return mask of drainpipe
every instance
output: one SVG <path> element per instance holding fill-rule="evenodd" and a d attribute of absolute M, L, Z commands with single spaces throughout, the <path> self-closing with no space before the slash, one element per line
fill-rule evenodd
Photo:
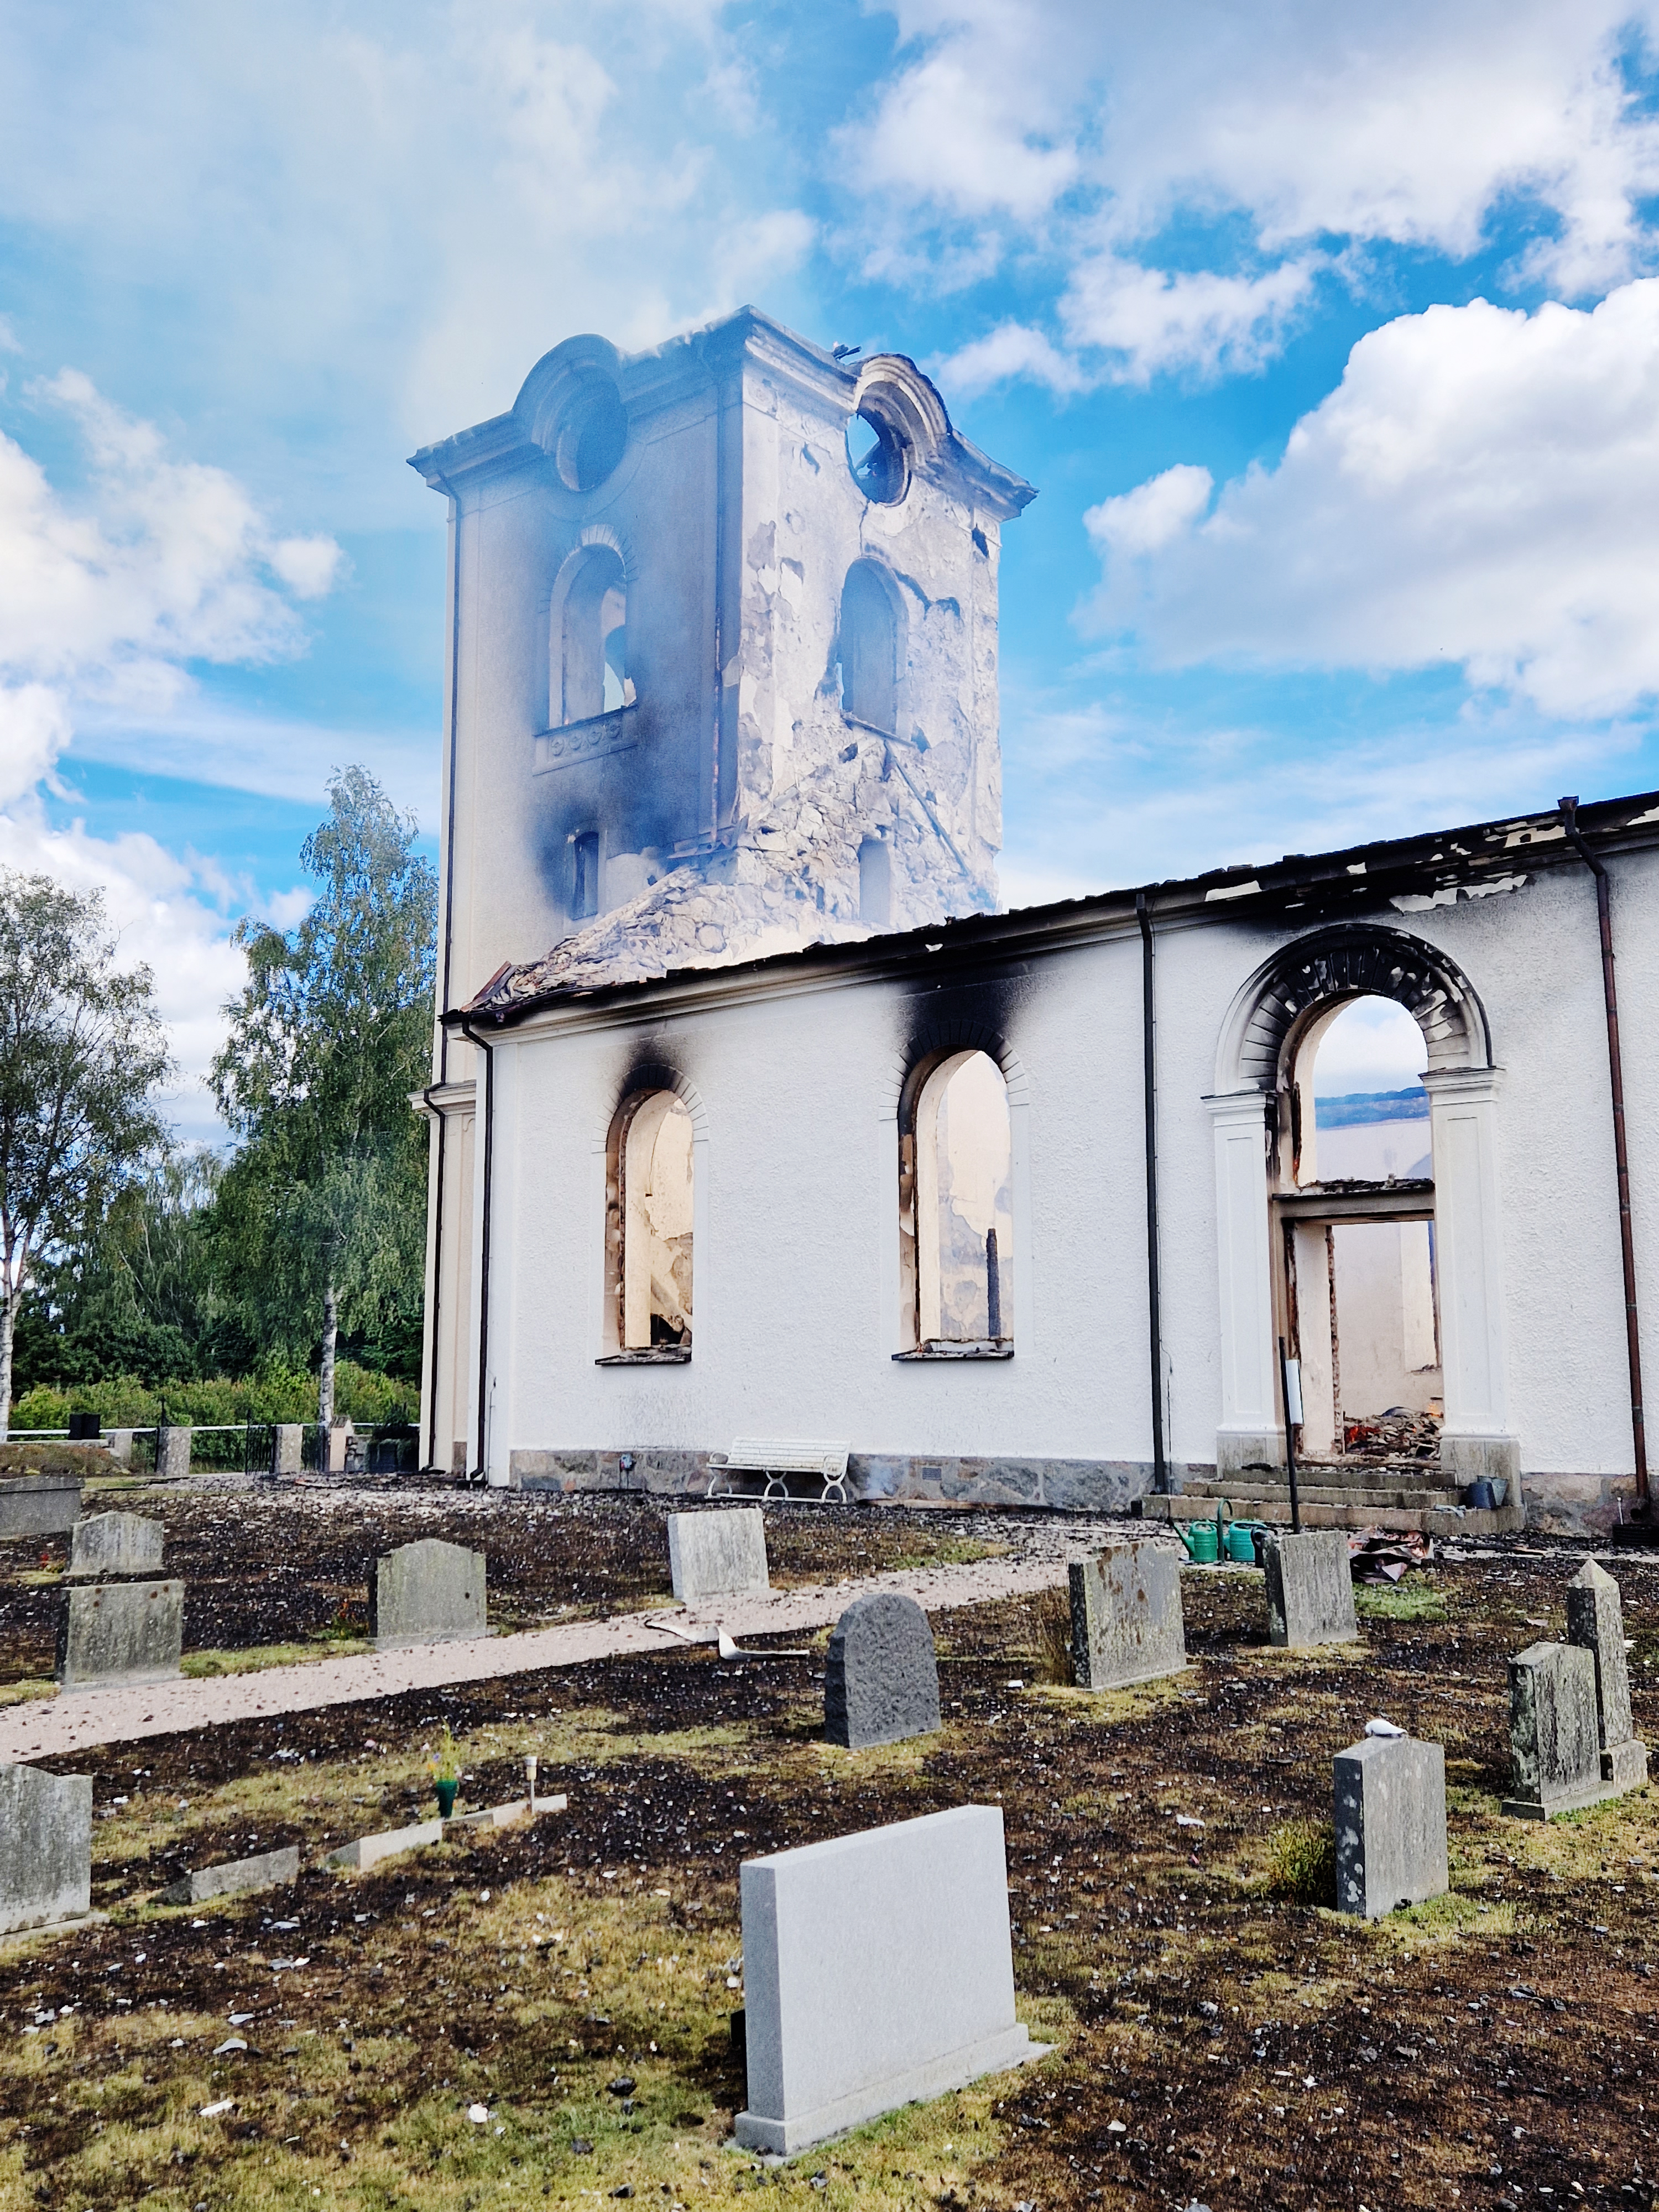
<path fill-rule="evenodd" d="M 449 1011 L 455 854 L 460 605 L 461 509 L 459 496 L 447 479 L 438 478 L 450 503 L 452 596 L 450 652 L 451 679 L 448 708 L 448 785 L 442 959 L 437 991 L 438 1080 L 422 1094 L 430 1109 L 432 1091 L 447 1081 L 448 1032 L 443 1019 Z M 428 1412 L 428 1466 L 436 1465 L 439 1332 L 445 1198 L 447 1115 L 439 1111 L 431 1313 L 426 1319 L 432 1347 L 430 1370 L 432 1386 Z"/>
<path fill-rule="evenodd" d="M 465 1019 L 459 1024 L 461 1033 L 482 1053 L 483 1076 L 479 1109 L 483 1116 L 483 1142 L 481 1260 L 478 1286 L 480 1342 L 477 1382 L 477 1473 L 480 1481 L 488 1483 L 487 1439 L 487 1394 L 493 1142 L 493 1048 L 489 1040 L 478 1035 Z"/>
<path fill-rule="evenodd" d="M 1162 1383 L 1161 1321 L 1156 1106 L 1154 942 L 1150 910 L 1145 892 L 1136 895 L 1136 909 L 1142 940 L 1144 1106 L 1151 1383 L 1155 1492 L 1164 1495 L 1170 1487 L 1165 1450 Z"/>
<path fill-rule="evenodd" d="M 1559 812 L 1567 837 L 1595 878 L 1606 1013 L 1626 1311 L 1631 1407 L 1638 1510 L 1645 1515 L 1650 1508 L 1640 1364 L 1640 1339 L 1623 1083 L 1610 906 L 1610 881 L 1607 870 L 1589 848 L 1577 822 L 1577 799 L 1565 796 L 1559 802 Z"/>
<path fill-rule="evenodd" d="M 437 1146 L 431 1310 L 425 1321 L 430 1347 L 428 1371 L 431 1380 L 428 1426 L 428 1451 L 425 1464 L 429 1468 L 437 1466 L 436 1452 L 439 1339 L 443 1237 L 443 1196 L 446 1164 L 447 1117 L 442 1110 L 433 1107 L 433 1091 L 441 1086 L 435 1084 L 423 1089 L 422 1100 L 436 1121 Z"/>

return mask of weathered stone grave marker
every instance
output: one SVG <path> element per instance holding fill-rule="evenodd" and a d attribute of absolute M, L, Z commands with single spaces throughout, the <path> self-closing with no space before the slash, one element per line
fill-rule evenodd
<path fill-rule="evenodd" d="M 1079 1686 L 1099 1690 L 1151 1680 L 1182 1670 L 1186 1659 L 1179 1563 L 1172 1552 L 1150 1540 L 1113 1547 L 1093 1559 L 1071 1564 L 1069 1573 L 1073 1678 Z"/>
<path fill-rule="evenodd" d="M 857 1598 L 840 1616 L 829 1643 L 825 1678 L 825 1735 L 831 1741 L 854 1749 L 888 1743 L 939 1730 L 941 1725 L 938 1668 L 932 1632 L 925 1611 L 913 1598 L 884 1590 Z"/>
<path fill-rule="evenodd" d="M 67 1579 L 90 1579 L 101 1577 L 155 1576 L 162 1565 L 165 1535 L 164 1524 L 137 1515 L 119 1511 L 105 1511 L 77 1520 L 71 1533 L 71 1554 Z"/>
<path fill-rule="evenodd" d="M 378 1649 L 392 1650 L 438 1642 L 481 1637 L 487 1633 L 486 1561 L 483 1554 L 440 1540 L 428 1539 L 405 1545 L 379 1559 L 369 1587 L 369 1625 Z"/>
<path fill-rule="evenodd" d="M 56 1678 L 64 1689 L 138 1686 L 172 1680 L 179 1675 L 182 1648 L 184 1585 L 179 1579 L 86 1584 L 66 1590 L 58 1624 Z"/>
<path fill-rule="evenodd" d="M 297 1880 L 299 1870 L 299 1847 L 289 1846 L 240 1860 L 212 1864 L 184 1876 L 161 1893 L 162 1903 L 198 1904 L 214 1898 L 239 1895 Z"/>
<path fill-rule="evenodd" d="M 274 1426 L 271 1475 L 276 1479 L 295 1479 L 302 1472 L 302 1449 L 303 1430 L 301 1424 L 280 1424 Z"/>
<path fill-rule="evenodd" d="M 671 1515 L 666 1517 L 673 1595 L 689 1606 L 712 1597 L 765 1592 L 769 1589 L 763 1514 L 757 1506 Z"/>
<path fill-rule="evenodd" d="M 90 1842 L 94 1782 L 89 1776 L 58 1777 L 27 1765 L 0 1766 L 0 1933 L 39 1927 L 86 1917 L 90 1911 Z"/>
<path fill-rule="evenodd" d="M 1539 1820 L 1593 1804 L 1616 1793 L 1603 1781 L 1595 1656 L 1581 1646 L 1540 1641 L 1509 1660 L 1513 1796 L 1503 1802 L 1505 1813 Z"/>
<path fill-rule="evenodd" d="M 1634 1736 L 1620 1587 L 1614 1579 L 1595 1562 L 1589 1559 L 1569 1583 L 1567 1591 L 1568 1643 L 1589 1650 L 1595 1658 L 1602 1779 L 1620 1793 L 1645 1783 L 1647 1777 L 1647 1747 Z"/>
<path fill-rule="evenodd" d="M 1401 1905 L 1419 1903 L 1446 1893 L 1449 1887 L 1443 1747 L 1405 1737 L 1368 1737 L 1338 1753 L 1333 1763 L 1338 1911 L 1369 1919 L 1381 1917 Z"/>
<path fill-rule="evenodd" d="M 74 1474 L 27 1475 L 0 1480 L 0 1540 L 69 1533 L 79 1516 L 83 1478 Z"/>
<path fill-rule="evenodd" d="M 744 1863 L 740 1877 L 746 2021 L 747 2106 L 733 2124 L 740 2144 L 784 2156 L 912 2100 L 928 2099 L 1042 2053 L 1016 2018 L 1002 1815 L 995 1807 L 968 1806 Z"/>
<path fill-rule="evenodd" d="M 1265 1571 L 1271 1642 L 1292 1650 L 1358 1638 L 1346 1534 L 1340 1528 L 1274 1533 L 1265 1547 Z"/>

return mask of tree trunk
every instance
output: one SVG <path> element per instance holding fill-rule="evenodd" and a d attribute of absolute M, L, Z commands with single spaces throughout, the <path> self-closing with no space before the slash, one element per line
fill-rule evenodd
<path fill-rule="evenodd" d="M 6 1441 L 9 1433 L 9 1412 L 12 1386 L 15 1299 L 8 1296 L 0 1298 L 0 1443 Z"/>
<path fill-rule="evenodd" d="M 321 1348 L 319 1403 L 319 1425 L 325 1441 L 333 1421 L 337 1337 L 337 1295 L 331 1284 L 325 1291 L 324 1327 Z"/>

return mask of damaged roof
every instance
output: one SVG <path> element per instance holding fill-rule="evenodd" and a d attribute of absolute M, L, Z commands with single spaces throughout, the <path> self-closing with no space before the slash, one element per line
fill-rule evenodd
<path fill-rule="evenodd" d="M 662 982 L 719 969 L 785 972 L 805 964 L 901 964 L 915 957 L 1016 955 L 1047 940 L 1090 934 L 1102 921 L 1133 921 L 1140 899 L 1164 921 L 1290 917 L 1328 923 L 1391 904 L 1402 916 L 1519 888 L 1542 867 L 1583 864 L 1568 842 L 1561 813 L 1554 811 L 1313 854 L 1289 854 L 1273 863 L 1226 866 L 1189 878 L 1168 880 L 995 915 L 976 915 L 896 934 L 829 918 L 807 900 L 785 901 L 757 923 L 748 913 L 750 886 L 713 884 L 689 866 L 557 945 L 540 961 L 503 967 L 468 1004 L 443 1016 L 452 1025 L 480 1020 L 503 1027 L 557 1004 L 647 994 Z M 1609 854 L 1659 844 L 1659 791 L 1583 805 L 1577 821 L 1588 842 Z M 686 943 L 684 923 L 696 919 L 692 956 L 670 959 Z"/>

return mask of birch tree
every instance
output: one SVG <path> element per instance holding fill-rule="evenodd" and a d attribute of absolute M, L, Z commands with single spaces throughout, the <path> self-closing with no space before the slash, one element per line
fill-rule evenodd
<path fill-rule="evenodd" d="M 293 932 L 245 919 L 236 933 L 248 957 L 249 983 L 226 1009 L 230 1033 L 213 1070 L 220 1109 L 244 1142 L 222 1181 L 216 1206 L 228 1273 L 251 1309 L 265 1316 L 269 1339 L 289 1336 L 294 1351 L 319 1350 L 319 1425 L 332 1423 L 337 1345 L 341 1328 L 368 1328 L 420 1291 L 425 1210 L 426 1138 L 407 1101 L 426 1079 L 433 1014 L 437 882 L 430 863 L 415 849 L 416 823 L 399 815 L 367 769 L 353 766 L 331 780 L 330 815 L 304 843 L 301 859 L 319 885 L 314 904 Z M 298 1316 L 311 1316 L 303 1346 L 291 1343 Z"/>
<path fill-rule="evenodd" d="M 0 1439 L 9 1433 L 14 1341 L 19 1303 L 41 1265 L 94 1235 L 120 1188 L 140 1174 L 167 1141 L 155 1094 L 173 1070 L 148 967 L 117 968 L 117 941 L 106 927 L 100 895 L 76 895 L 46 877 L 0 869 Z"/>

